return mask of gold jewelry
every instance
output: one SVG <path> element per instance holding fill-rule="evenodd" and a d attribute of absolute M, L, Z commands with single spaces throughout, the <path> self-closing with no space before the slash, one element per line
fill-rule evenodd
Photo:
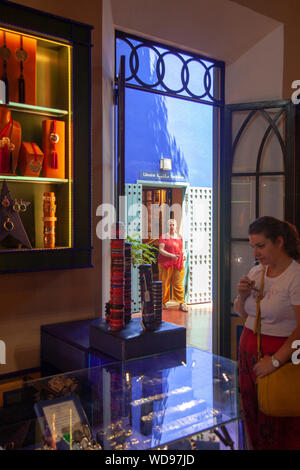
<path fill-rule="evenodd" d="M 2 206 L 6 208 L 8 208 L 10 206 L 10 202 L 6 195 L 5 195 L 1 203 Z"/>
<path fill-rule="evenodd" d="M 59 135 L 57 133 L 53 132 L 51 133 L 50 134 L 50 138 L 51 142 L 56 144 L 57 143 L 59 142 Z"/>
<path fill-rule="evenodd" d="M 25 212 L 27 210 L 27 206 L 22 200 L 19 205 L 20 206 L 20 210 L 21 212 Z"/>
<path fill-rule="evenodd" d="M 11 232 L 14 228 L 14 224 L 8 216 L 7 219 L 4 223 L 3 225 L 5 230 L 9 232 Z"/>
<path fill-rule="evenodd" d="M 13 205 L 13 210 L 16 212 L 20 212 L 20 204 L 16 199 Z"/>

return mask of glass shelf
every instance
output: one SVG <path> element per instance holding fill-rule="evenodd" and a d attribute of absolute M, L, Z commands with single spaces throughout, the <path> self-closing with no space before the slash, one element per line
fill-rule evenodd
<path fill-rule="evenodd" d="M 38 106 L 29 105 L 20 103 L 11 102 L 7 105 L 11 110 L 21 112 L 25 112 L 29 114 L 33 114 L 47 116 L 51 117 L 52 116 L 59 117 L 66 116 L 69 114 L 67 110 L 64 110 L 44 107 Z M 0 104 L 4 104 L 2 103 L 0 102 Z"/>
<path fill-rule="evenodd" d="M 49 183 L 54 184 L 60 184 L 67 183 L 70 181 L 67 179 L 47 178 L 41 177 L 30 177 L 22 176 L 14 175 L 16 176 L 8 175 L 0 175 L 0 181 L 4 181 L 5 180 L 14 182 L 25 183 L 32 183 L 45 184 Z"/>

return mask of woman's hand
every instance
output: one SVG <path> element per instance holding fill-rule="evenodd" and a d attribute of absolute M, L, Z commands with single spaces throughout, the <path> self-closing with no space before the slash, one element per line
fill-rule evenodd
<path fill-rule="evenodd" d="M 257 362 L 253 368 L 254 371 L 258 378 L 259 377 L 263 377 L 269 374 L 275 370 L 277 369 L 272 365 L 272 360 L 271 356 L 264 356 L 261 360 Z"/>
<path fill-rule="evenodd" d="M 246 299 L 250 294 L 251 290 L 254 286 L 255 285 L 255 281 L 251 280 L 246 276 L 245 276 L 240 279 L 237 287 L 238 293 L 242 301 L 246 300 Z"/>

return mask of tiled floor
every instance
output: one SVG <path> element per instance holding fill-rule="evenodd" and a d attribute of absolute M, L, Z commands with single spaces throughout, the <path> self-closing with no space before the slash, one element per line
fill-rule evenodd
<path fill-rule="evenodd" d="M 172 323 L 186 327 L 186 336 L 187 346 L 191 346 L 211 352 L 212 352 L 212 307 L 211 303 L 207 303 L 192 305 L 188 305 L 189 311 L 187 312 L 180 311 L 176 303 L 171 302 L 167 304 L 168 309 L 163 309 L 163 320 Z"/>

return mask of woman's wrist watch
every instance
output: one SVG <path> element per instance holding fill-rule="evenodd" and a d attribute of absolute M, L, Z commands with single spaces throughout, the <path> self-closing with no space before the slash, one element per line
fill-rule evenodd
<path fill-rule="evenodd" d="M 280 365 L 280 363 L 278 359 L 277 360 L 273 354 L 271 357 L 273 367 L 278 368 Z"/>

